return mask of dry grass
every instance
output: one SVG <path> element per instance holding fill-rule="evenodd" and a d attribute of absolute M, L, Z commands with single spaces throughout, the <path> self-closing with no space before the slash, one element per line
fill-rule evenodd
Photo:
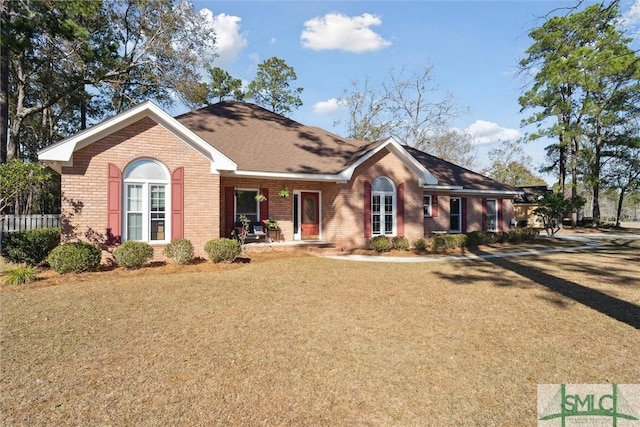
<path fill-rule="evenodd" d="M 36 286 L 2 288 L 0 407 L 4 425 L 532 425 L 536 424 L 536 384 L 541 383 L 638 383 L 640 344 L 640 241 L 620 241 L 617 245 L 584 252 L 515 258 L 417 264 L 358 263 L 294 254 L 253 254 L 249 263 L 218 266 L 206 263 L 183 267 L 169 265 L 135 271 L 116 270 L 75 276 L 46 273 Z"/>

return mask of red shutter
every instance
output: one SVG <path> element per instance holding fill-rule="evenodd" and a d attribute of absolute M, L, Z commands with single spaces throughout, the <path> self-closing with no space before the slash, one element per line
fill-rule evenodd
<path fill-rule="evenodd" d="M 497 200 L 498 220 L 498 231 L 503 231 L 504 227 L 503 226 L 503 202 L 502 198 Z"/>
<path fill-rule="evenodd" d="M 397 216 L 396 220 L 397 224 L 397 235 L 404 238 L 404 183 L 398 184 L 397 193 Z"/>
<path fill-rule="evenodd" d="M 432 195 L 432 217 L 438 217 L 439 213 L 438 196 L 436 195 Z"/>
<path fill-rule="evenodd" d="M 225 223 L 224 225 L 226 232 L 223 234 L 228 237 L 231 236 L 231 232 L 234 230 L 235 224 L 235 191 L 233 187 L 225 187 L 225 213 L 224 217 L 225 219 Z"/>
<path fill-rule="evenodd" d="M 481 216 L 482 224 L 482 231 L 486 231 L 488 230 L 487 211 L 487 198 L 483 198 L 481 199 L 482 211 L 482 218 Z"/>
<path fill-rule="evenodd" d="M 371 184 L 367 181 L 365 181 L 364 184 L 363 210 L 364 228 L 364 234 L 365 238 L 369 238 L 372 236 L 371 199 Z"/>
<path fill-rule="evenodd" d="M 463 233 L 467 232 L 467 198 L 462 198 L 461 201 L 461 230 Z"/>
<path fill-rule="evenodd" d="M 121 211 L 122 192 L 121 172 L 117 166 L 109 162 L 108 167 L 108 181 L 107 204 L 107 244 L 119 243 L 121 239 L 122 209 Z"/>
<path fill-rule="evenodd" d="M 180 239 L 184 237 L 184 167 L 180 167 L 175 170 L 172 175 L 171 188 L 171 228 L 172 226 L 171 236 L 172 240 L 176 239 Z"/>
<path fill-rule="evenodd" d="M 260 188 L 260 193 L 266 197 L 265 201 L 259 203 L 260 217 L 260 221 L 266 221 L 269 217 L 269 192 L 268 188 Z"/>

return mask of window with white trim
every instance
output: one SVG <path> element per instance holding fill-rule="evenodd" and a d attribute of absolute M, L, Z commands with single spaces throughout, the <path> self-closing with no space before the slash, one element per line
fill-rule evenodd
<path fill-rule="evenodd" d="M 431 217 L 432 215 L 432 196 L 430 195 L 423 195 L 423 213 L 424 217 Z"/>
<path fill-rule="evenodd" d="M 396 213 L 395 206 L 396 190 L 394 185 L 390 179 L 386 177 L 377 177 L 372 184 L 372 199 L 371 203 L 372 211 L 372 235 L 393 235 L 395 231 L 395 217 Z"/>
<path fill-rule="evenodd" d="M 240 216 L 243 215 L 247 217 L 251 223 L 259 222 L 259 202 L 255 199 L 259 192 L 257 189 L 235 189 L 235 199 L 236 203 L 235 210 L 235 221 L 240 223 Z"/>
<path fill-rule="evenodd" d="M 123 175 L 124 187 L 123 197 L 124 195 L 123 241 L 132 240 L 148 242 L 168 242 L 170 238 L 168 214 L 169 198 L 169 184 L 170 180 L 168 171 L 164 166 L 154 160 L 148 159 L 140 159 L 130 164 L 125 170 Z"/>
<path fill-rule="evenodd" d="M 497 199 L 486 199 L 486 231 L 497 232 L 498 230 L 498 218 Z"/>

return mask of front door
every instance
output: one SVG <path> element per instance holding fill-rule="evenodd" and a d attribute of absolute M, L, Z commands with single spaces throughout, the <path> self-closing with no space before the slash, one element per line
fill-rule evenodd
<path fill-rule="evenodd" d="M 315 240 L 319 239 L 320 232 L 319 228 L 319 193 L 311 192 L 301 192 L 301 240 Z"/>

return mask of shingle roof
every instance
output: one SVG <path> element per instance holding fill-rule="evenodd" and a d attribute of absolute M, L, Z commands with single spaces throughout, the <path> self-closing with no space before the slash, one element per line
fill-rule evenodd
<path fill-rule="evenodd" d="M 336 174 L 345 169 L 362 151 L 366 151 L 370 144 L 344 138 L 319 128 L 304 125 L 250 103 L 223 101 L 176 117 L 177 120 L 235 162 L 240 170 L 264 172 L 324 174 Z"/>
<path fill-rule="evenodd" d="M 224 101 L 175 117 L 175 119 L 236 163 L 239 170 L 260 172 L 318 174 L 338 174 L 369 152 L 387 140 L 383 139 L 371 143 L 344 138 L 319 128 L 304 125 L 250 103 Z M 439 185 L 462 187 L 469 190 L 520 191 L 515 187 L 509 186 L 411 147 L 403 146 L 405 150 L 437 178 Z"/>
<path fill-rule="evenodd" d="M 542 196 L 546 193 L 551 191 L 545 186 L 521 186 L 517 188 L 519 188 L 522 193 L 514 198 L 514 203 L 527 204 L 534 204 L 538 203 L 538 197 Z"/>
<path fill-rule="evenodd" d="M 516 192 L 521 191 L 516 187 L 502 183 L 480 174 L 441 159 L 409 146 L 403 146 L 406 150 L 438 179 L 438 185 L 458 186 L 470 190 L 491 190 Z"/>

